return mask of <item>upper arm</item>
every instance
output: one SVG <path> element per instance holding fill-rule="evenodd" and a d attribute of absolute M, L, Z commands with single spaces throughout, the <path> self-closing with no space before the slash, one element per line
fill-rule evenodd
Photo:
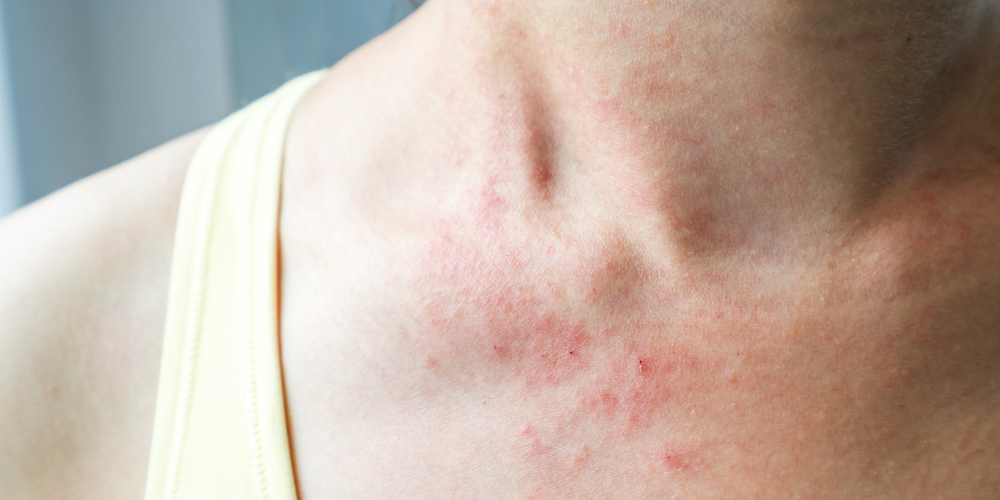
<path fill-rule="evenodd" d="M 184 171 L 203 132 L 197 132 L 73 185 L 0 221 L 0 490 L 5 498 L 141 496 L 152 426 L 173 234 Z"/>

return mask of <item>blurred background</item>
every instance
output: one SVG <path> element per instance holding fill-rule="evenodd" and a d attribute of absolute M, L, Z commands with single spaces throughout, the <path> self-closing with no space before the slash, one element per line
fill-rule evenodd
<path fill-rule="evenodd" d="M 176 137 L 216 121 L 298 75 L 330 65 L 406 17 L 418 2 L 414 0 L 0 0 L 0 217 L 81 178 L 125 160 Z"/>

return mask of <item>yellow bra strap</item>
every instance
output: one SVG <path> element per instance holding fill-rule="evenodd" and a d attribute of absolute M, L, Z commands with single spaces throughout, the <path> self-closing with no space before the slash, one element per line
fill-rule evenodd
<path fill-rule="evenodd" d="M 254 499 L 294 500 L 296 495 L 288 438 L 278 345 L 277 236 L 281 170 L 287 125 L 298 102 L 325 73 L 315 72 L 300 77 L 219 123 L 205 138 L 191 161 L 183 190 L 173 256 L 167 318 L 151 454 L 145 500 Z"/>

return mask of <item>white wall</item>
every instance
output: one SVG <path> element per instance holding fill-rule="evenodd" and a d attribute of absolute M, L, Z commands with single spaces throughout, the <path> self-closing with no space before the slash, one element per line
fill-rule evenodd
<path fill-rule="evenodd" d="M 223 0 L 162 0 L 158 1 L 116 0 L 91 0 L 90 24 L 95 70 L 98 112 L 100 122 L 98 160 L 103 165 L 115 164 L 173 138 L 221 119 L 234 109 L 225 7 Z"/>
<path fill-rule="evenodd" d="M 85 176 L 115 164 L 173 138 L 220 119 L 234 109 L 226 17 L 224 0 L 3 0 L 6 28 L 24 201 L 32 201 Z"/>
<path fill-rule="evenodd" d="M 223 118 L 237 107 L 270 91 L 293 76 L 331 64 L 408 15 L 416 2 L 405 0 L 0 0 L 0 54 L 6 47 L 7 63 L 0 57 L 0 215 L 20 201 L 31 202 L 78 179 L 125 160 L 173 138 Z"/>
<path fill-rule="evenodd" d="M 21 204 L 21 188 L 14 122 L 14 115 L 11 97 L 6 44 L 3 29 L 3 11 L 0 5 L 0 218 L 8 214 Z"/>
<path fill-rule="evenodd" d="M 418 2 L 406 0 L 228 0 L 236 97 L 241 106 L 268 93 L 295 76 L 317 69 L 330 66 L 364 43 L 388 29 L 411 13 Z"/>
<path fill-rule="evenodd" d="M 10 0 L 3 3 L 6 41 L 21 169 L 22 191 L 25 201 L 29 201 L 84 175 L 96 168 L 92 152 L 94 127 L 87 118 L 94 113 L 85 29 L 83 2 L 76 0 Z"/>

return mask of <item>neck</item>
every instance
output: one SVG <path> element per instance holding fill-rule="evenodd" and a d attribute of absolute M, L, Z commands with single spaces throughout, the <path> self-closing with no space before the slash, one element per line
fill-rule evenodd
<path fill-rule="evenodd" d="M 993 0 L 868 0 L 864 1 L 710 0 L 585 1 L 441 0 L 445 37 L 454 36 L 460 48 L 448 62 L 465 68 L 464 81 L 480 89 L 473 94 L 490 123 L 476 141 L 493 143 L 492 153 L 539 171 L 529 177 L 550 183 L 564 172 L 583 173 L 612 194 L 626 194 L 628 210 L 646 211 L 664 224 L 688 253 L 781 245 L 844 222 L 839 218 L 863 208 L 893 184 L 931 163 L 930 156 L 953 158 L 960 152 L 941 148 L 969 149 L 969 142 L 953 138 L 997 124 L 996 116 L 986 117 L 982 109 L 999 110 L 996 91 L 998 50 L 994 37 Z"/>

